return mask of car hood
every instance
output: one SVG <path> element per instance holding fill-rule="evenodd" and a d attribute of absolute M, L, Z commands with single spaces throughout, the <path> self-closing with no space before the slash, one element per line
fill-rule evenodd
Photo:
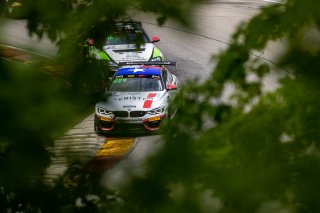
<path fill-rule="evenodd" d="M 150 43 L 145 43 L 147 44 L 141 45 L 139 50 L 136 49 L 136 45 L 134 44 L 113 45 L 107 45 L 103 47 L 103 50 L 107 53 L 110 58 L 116 62 L 137 61 L 149 61 L 152 55 L 153 51 L 154 45 Z"/>
<path fill-rule="evenodd" d="M 107 98 L 103 101 L 101 101 L 96 104 L 96 108 L 99 107 L 112 111 L 147 111 L 161 106 L 165 106 L 167 104 L 166 99 L 167 101 L 167 94 L 164 89 L 164 91 L 154 92 L 108 92 L 106 95 Z"/>

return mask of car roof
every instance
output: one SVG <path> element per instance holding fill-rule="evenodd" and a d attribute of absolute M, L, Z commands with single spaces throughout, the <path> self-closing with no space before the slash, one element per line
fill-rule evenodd
<path fill-rule="evenodd" d="M 133 66 L 129 67 L 124 67 L 120 68 L 116 71 L 115 76 L 128 75 L 136 75 L 140 74 L 147 75 L 156 75 L 160 76 L 161 74 L 161 67 L 153 66 L 138 66 L 132 67 Z"/>

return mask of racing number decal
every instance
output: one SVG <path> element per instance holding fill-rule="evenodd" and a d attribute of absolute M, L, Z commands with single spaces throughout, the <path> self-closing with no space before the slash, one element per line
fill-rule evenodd
<path fill-rule="evenodd" d="M 126 82 L 127 79 L 125 78 L 117 78 L 111 83 L 115 84 L 122 83 L 122 82 Z"/>
<path fill-rule="evenodd" d="M 157 96 L 156 95 L 156 93 L 149 93 L 147 97 L 147 99 L 144 103 L 143 108 L 150 108 L 152 104 L 153 100 L 153 97 Z"/>

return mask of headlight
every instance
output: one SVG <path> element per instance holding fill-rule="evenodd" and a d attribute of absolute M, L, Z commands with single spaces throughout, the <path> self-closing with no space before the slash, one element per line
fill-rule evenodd
<path fill-rule="evenodd" d="M 98 107 L 97 112 L 98 110 L 98 113 L 105 115 L 111 115 L 112 113 L 112 112 L 106 109 Z"/>
<path fill-rule="evenodd" d="M 161 107 L 151 110 L 148 111 L 147 114 L 154 115 L 163 113 L 165 111 L 165 107 Z"/>
<path fill-rule="evenodd" d="M 162 61 L 162 57 L 160 56 L 158 56 L 153 58 L 149 61 L 160 61 L 158 62 Z"/>

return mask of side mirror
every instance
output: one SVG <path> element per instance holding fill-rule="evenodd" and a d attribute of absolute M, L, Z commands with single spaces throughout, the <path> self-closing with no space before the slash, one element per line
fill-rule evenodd
<path fill-rule="evenodd" d="M 156 35 L 155 35 L 153 36 L 152 37 L 152 43 L 154 43 L 160 41 L 160 37 Z"/>
<path fill-rule="evenodd" d="M 90 46 L 94 45 L 94 40 L 90 38 L 87 39 L 87 44 Z"/>
<path fill-rule="evenodd" d="M 176 90 L 177 88 L 177 86 L 172 84 L 168 84 L 167 86 L 167 90 Z"/>

